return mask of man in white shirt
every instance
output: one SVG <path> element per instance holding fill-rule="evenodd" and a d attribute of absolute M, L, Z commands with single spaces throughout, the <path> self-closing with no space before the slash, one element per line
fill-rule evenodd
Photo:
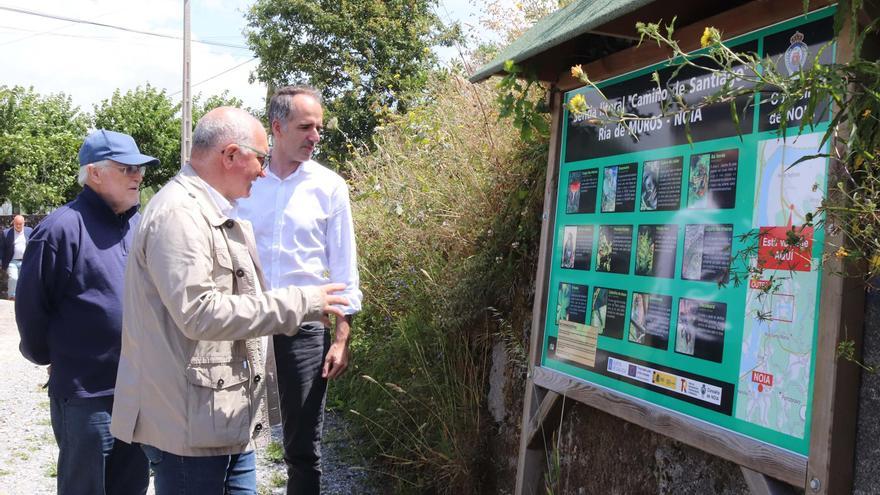
<path fill-rule="evenodd" d="M 338 293 L 349 300 L 345 318 L 337 318 L 332 343 L 329 331 L 321 322 L 306 322 L 294 336 L 278 335 L 273 337 L 284 435 L 284 449 L 288 472 L 287 494 L 320 494 L 320 447 L 327 380 L 338 377 L 345 371 L 349 361 L 349 338 L 352 315 L 360 310 L 362 297 L 359 287 L 355 239 L 347 184 L 340 176 L 311 159 L 323 127 L 323 112 L 319 93 L 313 87 L 292 86 L 279 89 L 270 100 L 269 117 L 273 139 L 273 147 L 266 176 L 254 182 L 252 194 L 238 202 L 237 215 L 253 224 L 260 259 L 263 264 L 269 288 L 291 285 L 321 285 L 329 283 L 345 283 L 346 289 Z"/>
<path fill-rule="evenodd" d="M 33 229 L 25 226 L 25 218 L 21 215 L 16 215 L 13 220 L 13 227 L 6 230 L 3 241 L 4 246 L 2 263 L 3 269 L 7 271 L 8 283 L 8 290 L 7 295 L 10 300 L 15 300 L 16 288 L 27 241 L 30 236 Z"/>

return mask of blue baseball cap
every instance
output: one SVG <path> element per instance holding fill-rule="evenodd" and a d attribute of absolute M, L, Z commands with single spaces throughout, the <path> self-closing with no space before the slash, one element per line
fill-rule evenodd
<path fill-rule="evenodd" d="M 80 166 L 84 166 L 104 160 L 112 160 L 121 164 L 137 166 L 144 165 L 150 166 L 159 165 L 160 161 L 153 157 L 141 154 L 133 138 L 126 134 L 107 130 L 99 129 L 88 135 L 83 142 L 78 155 Z"/>

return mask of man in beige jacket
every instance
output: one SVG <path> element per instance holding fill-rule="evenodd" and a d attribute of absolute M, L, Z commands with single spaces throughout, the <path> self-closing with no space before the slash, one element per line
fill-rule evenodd
<path fill-rule="evenodd" d="M 265 414 L 265 373 L 261 337 L 280 332 L 294 334 L 302 321 L 325 318 L 327 313 L 344 315 L 336 305 L 348 304 L 344 297 L 331 294 L 345 287 L 342 283 L 314 287 L 287 287 L 265 291 L 250 224 L 228 218 L 236 199 L 248 196 L 252 182 L 261 176 L 268 151 L 267 135 L 258 120 L 242 110 L 223 106 L 204 115 L 194 130 L 191 165 L 187 166 L 152 198 L 137 229 L 126 269 L 122 345 L 110 432 L 122 441 L 140 443 L 155 473 L 156 494 L 256 494 L 254 441 L 268 430 Z"/>

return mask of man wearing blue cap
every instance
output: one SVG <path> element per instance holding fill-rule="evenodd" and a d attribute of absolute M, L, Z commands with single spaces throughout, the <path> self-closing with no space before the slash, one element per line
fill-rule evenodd
<path fill-rule="evenodd" d="M 78 180 L 83 190 L 73 201 L 55 210 L 34 229 L 23 259 L 15 307 L 16 318 L 21 339 L 20 350 L 24 357 L 37 364 L 52 365 L 48 385 L 52 426 L 59 449 L 57 471 L 57 494 L 145 494 L 148 486 L 148 463 L 140 448 L 114 439 L 109 430 L 121 341 L 123 280 L 126 262 L 138 220 L 139 190 L 146 166 L 158 166 L 159 160 L 141 153 L 131 136 L 107 130 L 98 130 L 87 136 L 79 152 L 80 170 Z"/>

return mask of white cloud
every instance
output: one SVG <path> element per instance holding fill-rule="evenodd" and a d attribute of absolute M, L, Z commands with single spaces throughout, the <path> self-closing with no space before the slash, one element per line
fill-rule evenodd
<path fill-rule="evenodd" d="M 179 99 L 182 85 L 182 44 L 180 40 L 165 39 L 101 27 L 0 10 L 0 85 L 32 86 L 41 94 L 64 92 L 85 111 L 91 111 L 93 105 L 111 97 L 114 90 L 127 91 L 148 83 Z M 2 6 L 18 8 L 59 16 L 87 20 L 173 36 L 182 36 L 183 1 L 178 0 L 2 0 Z M 204 45 L 193 42 L 191 73 L 194 94 L 213 95 L 226 90 L 252 108 L 262 108 L 266 90 L 261 83 L 250 84 L 247 79 L 257 64 L 249 50 Z M 244 14 L 254 0 L 191 0 L 192 38 L 245 46 L 241 31 L 245 25 Z M 441 0 L 438 12 L 445 21 L 462 20 L 468 28 L 476 25 L 477 0 Z M 217 75 L 238 65 L 242 66 L 222 75 Z"/>
<path fill-rule="evenodd" d="M 66 92 L 84 110 L 91 110 L 93 104 L 110 97 L 116 88 L 124 92 L 147 83 L 180 97 L 182 82 L 182 42 L 100 27 L 3 11 L 0 22 L 0 65 L 3 69 L 0 84 L 32 86 L 40 93 Z M 47 0 L 39 1 L 7 0 L 2 5 L 61 16 L 87 20 L 173 36 L 182 36 L 183 6 L 179 0 Z M 261 107 L 266 88 L 259 84 L 248 84 L 248 77 L 257 62 L 244 63 L 253 58 L 251 51 L 192 43 L 191 80 L 193 84 L 209 79 L 210 81 L 193 87 L 193 93 L 216 94 L 226 90 L 252 107 Z M 244 46 L 240 33 L 244 23 L 241 13 L 250 2 L 226 0 L 191 1 L 193 21 L 193 40 L 202 37 Z M 216 16 L 223 19 L 225 26 L 216 26 L 204 20 Z M 244 62 L 243 66 L 212 79 L 218 74 Z M 196 25 L 205 27 L 213 32 L 196 31 Z"/>

